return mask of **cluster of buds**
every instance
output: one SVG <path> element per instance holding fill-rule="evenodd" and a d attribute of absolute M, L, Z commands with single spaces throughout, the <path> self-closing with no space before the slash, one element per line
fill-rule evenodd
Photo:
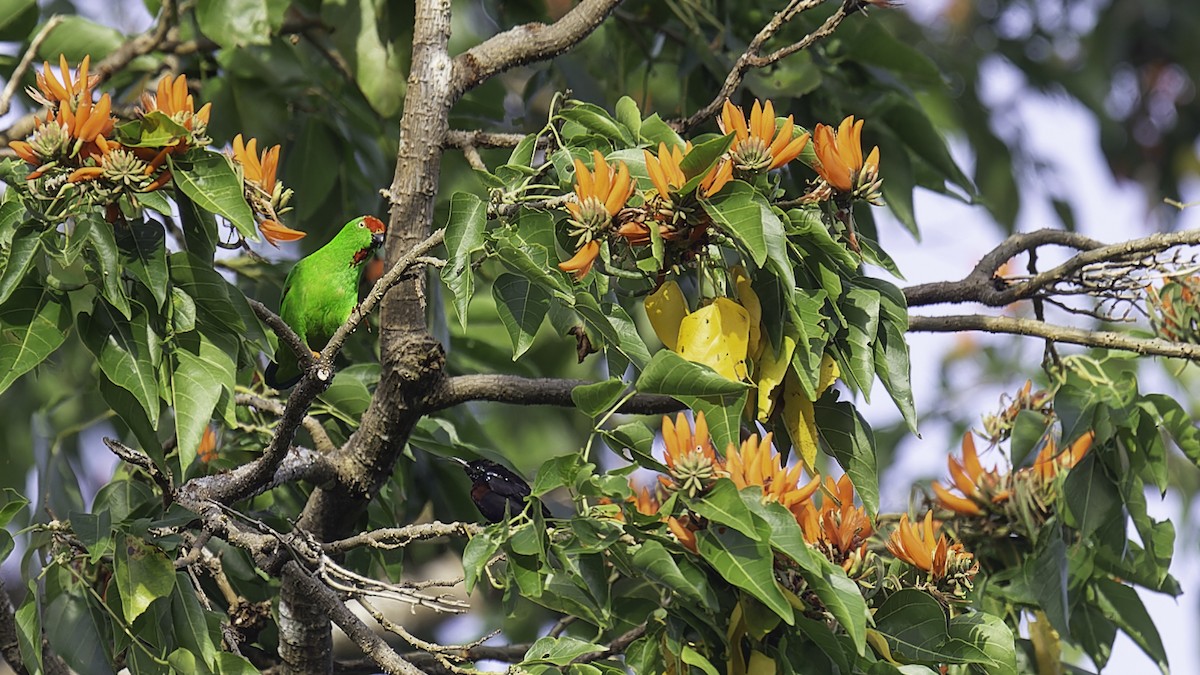
<path fill-rule="evenodd" d="M 1022 411 L 1031 410 L 1048 415 L 1053 412 L 1052 403 L 1052 395 L 1044 390 L 1032 391 L 1032 382 L 1028 380 L 1015 397 L 1010 400 L 1005 394 L 1001 400 L 1002 409 L 996 415 L 985 415 L 983 419 L 984 435 L 993 446 L 1005 440 L 1010 436 L 1017 417 Z"/>
<path fill-rule="evenodd" d="M 1158 336 L 1172 341 L 1196 344 L 1200 344 L 1200 308 L 1197 304 L 1197 300 L 1200 296 L 1200 274 L 1166 280 L 1160 288 L 1147 287 L 1148 312 L 1153 328 Z"/>

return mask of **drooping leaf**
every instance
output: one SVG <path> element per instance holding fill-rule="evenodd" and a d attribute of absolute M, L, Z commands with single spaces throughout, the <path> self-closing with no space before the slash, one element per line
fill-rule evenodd
<path fill-rule="evenodd" d="M 270 36 L 270 26 L 268 20 L 266 0 L 205 0 L 197 4 L 195 13 L 200 30 L 208 37 L 221 46 L 228 48 L 267 44 Z"/>
<path fill-rule="evenodd" d="M 744 590 L 763 603 L 790 625 L 793 623 L 793 610 L 775 579 L 772 564 L 772 555 L 769 545 L 765 542 L 755 540 L 735 530 L 720 527 L 701 530 L 696 533 L 698 551 L 728 582 Z"/>
<path fill-rule="evenodd" d="M 121 596 L 122 613 L 126 621 L 132 622 L 148 609 L 151 603 L 160 598 L 168 598 L 175 586 L 175 572 L 173 566 L 162 550 L 137 537 L 124 536 L 119 541 L 115 558 L 114 573 Z"/>
<path fill-rule="evenodd" d="M 10 296 L 0 309 L 0 392 L 4 391 L 21 376 L 41 363 L 58 349 L 66 339 L 70 326 L 70 312 L 60 304 L 60 299 L 48 289 L 28 286 Z"/>
<path fill-rule="evenodd" d="M 450 199 L 450 214 L 446 227 L 445 244 L 448 254 L 447 264 L 441 271 L 442 280 L 454 295 L 454 306 L 465 331 L 467 321 L 467 307 L 473 292 L 473 275 L 470 267 L 472 254 L 483 246 L 483 235 L 486 224 L 486 205 L 473 193 L 457 192 Z"/>
<path fill-rule="evenodd" d="M 493 290 L 499 316 L 506 329 L 513 344 L 513 360 L 519 359 L 532 344 L 535 335 L 545 317 L 550 305 L 550 294 L 542 288 L 531 284 L 523 277 L 506 272 L 494 281 Z"/>
<path fill-rule="evenodd" d="M 223 217 L 233 224 L 241 236 L 252 242 L 259 242 L 259 237 L 252 212 L 243 194 L 243 185 L 227 157 L 219 153 L 204 151 L 188 153 L 186 160 L 168 157 L 174 184 L 197 206 L 209 212 Z"/>
<path fill-rule="evenodd" d="M 746 384 L 723 377 L 710 368 L 687 360 L 671 351 L 661 350 L 654 355 L 638 379 L 635 386 L 641 392 L 662 394 L 674 396 L 709 396 L 741 393 L 747 388 Z"/>

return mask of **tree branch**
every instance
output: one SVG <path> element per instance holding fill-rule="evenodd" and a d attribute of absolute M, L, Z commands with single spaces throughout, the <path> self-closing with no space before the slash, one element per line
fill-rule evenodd
<path fill-rule="evenodd" d="M 329 437 L 319 420 L 306 414 L 302 420 L 302 424 L 313 440 L 315 450 L 322 453 L 333 452 L 337 447 Z M 262 397 L 253 394 L 239 393 L 235 395 L 235 404 L 252 407 L 269 412 L 280 417 L 285 412 L 285 404 L 279 401 Z"/>
<path fill-rule="evenodd" d="M 514 133 L 487 132 L 479 130 L 449 130 L 444 141 L 444 147 L 461 149 L 469 146 L 477 148 L 501 148 L 514 147 L 525 138 L 526 134 Z M 537 143 L 544 146 L 546 141 L 540 138 Z"/>
<path fill-rule="evenodd" d="M 477 524 L 460 522 L 444 523 L 436 522 L 417 524 L 396 528 L 388 528 L 365 532 L 343 539 L 327 543 L 322 546 L 324 552 L 331 555 L 342 553 L 359 547 L 368 546 L 372 548 L 389 550 L 403 547 L 414 541 L 431 539 L 450 536 L 475 536 L 483 532 L 484 528 Z"/>
<path fill-rule="evenodd" d="M 1200 359 L 1200 345 L 1173 342 L 1159 338 L 1138 338 L 1126 334 L 1109 331 L 1093 331 L 1047 323 L 1030 319 L 976 315 L 926 316 L 910 315 L 908 331 L 913 332 L 951 332 L 974 331 L 1022 335 L 1096 348 L 1123 350 L 1140 354 L 1193 360 Z"/>
<path fill-rule="evenodd" d="M 496 74 L 517 66 L 550 58 L 565 51 L 582 40 L 598 27 L 615 8 L 621 0 L 583 0 L 559 20 L 551 24 L 531 23 L 515 27 L 494 36 L 454 58 L 451 81 L 452 91 L 455 98 L 486 81 Z"/>
<path fill-rule="evenodd" d="M 715 117 L 726 99 L 733 95 L 750 68 L 760 68 L 773 64 L 791 54 L 809 47 L 817 41 L 831 34 L 848 14 L 859 6 L 858 0 L 844 0 L 838 10 L 817 29 L 796 43 L 780 49 L 764 57 L 759 55 L 765 43 L 769 40 L 786 24 L 800 14 L 821 4 L 825 0 L 791 0 L 785 8 L 776 13 L 751 41 L 747 48 L 738 58 L 730 70 L 721 88 L 711 102 L 678 124 L 680 132 L 685 132 Z"/>
<path fill-rule="evenodd" d="M 445 378 L 427 400 L 426 412 L 433 412 L 471 401 L 488 401 L 521 405 L 547 405 L 567 407 L 576 406 L 570 394 L 575 387 L 594 383 L 586 380 L 550 378 L 530 378 L 514 375 L 492 374 L 473 374 Z M 680 410 L 684 407 L 676 400 L 668 396 L 649 394 L 638 394 L 625 403 L 618 412 L 626 414 L 663 414 Z"/>
<path fill-rule="evenodd" d="M 296 357 L 302 371 L 306 371 L 313 365 L 314 361 L 312 352 L 290 325 L 285 322 L 282 318 L 259 301 L 252 298 L 247 298 L 247 302 L 256 315 L 261 320 L 275 333 L 278 338 Z"/>
<path fill-rule="evenodd" d="M 329 618 L 340 627 L 355 644 L 385 672 L 391 674 L 414 675 L 423 675 L 422 671 L 405 659 L 376 634 L 351 611 L 333 591 L 318 581 L 296 561 L 291 560 L 284 564 L 284 572 L 291 578 L 292 582 L 326 613 Z"/>

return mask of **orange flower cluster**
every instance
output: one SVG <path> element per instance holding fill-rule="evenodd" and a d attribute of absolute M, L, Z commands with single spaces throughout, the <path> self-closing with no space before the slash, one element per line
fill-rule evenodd
<path fill-rule="evenodd" d="M 817 161 L 815 168 L 820 176 L 827 184 L 840 193 L 861 198 L 876 204 L 880 203 L 881 193 L 881 181 L 878 175 L 879 149 L 875 146 L 864 161 L 861 145 L 861 130 L 865 121 L 848 116 L 841 123 L 836 132 L 829 125 L 817 124 L 814 133 L 814 145 Z"/>
<path fill-rule="evenodd" d="M 756 99 L 751 110 L 749 125 L 743 111 L 726 98 L 718 124 L 723 134 L 736 133 L 729 151 L 729 160 L 737 170 L 751 173 L 772 170 L 783 166 L 798 157 L 809 142 L 810 135 L 806 133 L 795 136 L 795 124 L 790 114 L 781 128 L 777 128 L 773 104 L 769 99 L 763 105 Z"/>
<path fill-rule="evenodd" d="M 796 515 L 806 541 L 820 550 L 831 561 L 840 565 L 850 574 L 867 558 L 867 541 L 874 531 L 873 525 L 862 506 L 855 506 L 853 485 L 848 476 L 844 474 L 836 482 L 831 478 L 826 478 L 826 487 L 819 510 L 811 501 L 804 501 Z"/>
<path fill-rule="evenodd" d="M 751 486 L 761 486 L 764 500 L 778 502 L 796 514 L 800 513 L 803 507 L 820 486 L 820 478 L 816 475 L 804 486 L 799 485 L 802 468 L 801 462 L 795 463 L 790 470 L 783 465 L 782 458 L 772 447 L 772 433 L 767 433 L 760 443 L 756 434 L 744 441 L 739 449 L 729 446 L 726 455 L 725 471 L 739 489 Z"/>
<path fill-rule="evenodd" d="M 1036 458 L 1032 467 L 1020 469 L 1014 473 L 1002 474 L 996 470 L 984 470 L 980 464 L 971 432 L 967 431 L 962 442 L 962 461 L 950 456 L 947 463 L 952 482 L 961 495 L 952 492 L 936 480 L 931 484 L 937 502 L 941 507 L 961 516 L 974 517 L 984 516 L 1004 506 L 1016 491 L 1016 482 L 1036 478 L 1043 486 L 1075 466 L 1088 453 L 1096 433 L 1089 431 L 1077 438 L 1063 451 L 1059 451 L 1053 438 L 1049 439 Z"/>
<path fill-rule="evenodd" d="M 578 157 L 574 161 L 576 174 L 575 201 L 566 203 L 566 208 L 572 215 L 570 234 L 577 239 L 577 251 L 572 258 L 558 265 L 561 270 L 573 273 L 577 281 L 581 280 L 591 269 L 600 251 L 600 241 L 611 229 L 612 220 L 628 201 L 634 190 L 628 167 L 624 162 L 619 162 L 615 170 L 609 166 L 604 157 L 599 151 L 593 150 L 594 170 L 589 171 Z"/>
<path fill-rule="evenodd" d="M 927 573 L 931 582 L 970 580 L 978 570 L 971 553 L 965 551 L 960 543 L 950 544 L 948 538 L 940 532 L 940 524 L 935 525 L 932 518 L 933 512 L 928 511 L 921 526 L 909 522 L 907 514 L 902 514 L 898 525 L 887 540 L 887 548 L 894 556 Z"/>
<path fill-rule="evenodd" d="M 683 414 L 679 412 L 674 425 L 668 417 L 663 417 L 662 432 L 665 447 L 664 462 L 669 470 L 672 481 L 664 480 L 664 485 L 670 489 L 679 489 L 692 497 L 706 490 L 724 471 L 723 463 L 717 456 L 710 437 L 706 420 L 702 412 L 696 412 L 694 430 Z"/>
<path fill-rule="evenodd" d="M 1196 344 L 1200 342 L 1200 305 L 1196 302 L 1200 294 L 1200 274 L 1167 279 L 1158 290 L 1152 286 L 1146 289 L 1151 324 L 1159 337 L 1173 341 Z"/>
<path fill-rule="evenodd" d="M 263 150 L 260 156 L 257 150 L 257 139 L 243 142 L 242 134 L 238 134 L 232 142 L 232 159 L 242 170 L 245 197 L 255 213 L 260 232 L 269 243 L 277 247 L 280 242 L 294 241 L 305 237 L 306 233 L 286 227 L 280 221 L 279 215 L 290 209 L 287 205 L 292 193 L 276 181 L 280 149 L 279 145 Z"/>
<path fill-rule="evenodd" d="M 193 98 L 187 94 L 187 79 L 181 75 L 176 78 L 164 77 L 159 83 L 157 96 L 143 95 L 147 114 L 158 111 L 166 115 L 182 131 L 154 136 L 153 142 L 114 138 L 115 120 L 110 94 L 105 93 L 93 102 L 92 90 L 99 78 L 89 75 L 90 57 L 84 58 L 73 78 L 65 56 L 60 56 L 58 77 L 47 62 L 36 77 L 37 89 L 29 92 L 34 99 L 49 108 L 44 118 L 35 118 L 35 130 L 27 140 L 9 142 L 16 155 L 35 168 L 26 176 L 28 182 L 47 176 L 43 192 L 51 198 L 64 183 L 87 184 L 86 189 L 94 202 L 111 204 L 121 192 L 151 192 L 167 184 L 171 177 L 164 165 L 167 154 L 181 152 L 190 146 L 207 144 L 208 140 L 204 133 L 208 124 L 209 104 L 195 112 Z"/>

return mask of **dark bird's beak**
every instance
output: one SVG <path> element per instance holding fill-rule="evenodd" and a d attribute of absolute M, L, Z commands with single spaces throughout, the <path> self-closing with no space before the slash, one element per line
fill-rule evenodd
<path fill-rule="evenodd" d="M 377 248 L 381 246 L 384 242 L 385 236 L 385 232 L 378 232 L 372 234 L 371 243 L 372 248 Z"/>
<path fill-rule="evenodd" d="M 467 461 L 457 457 L 446 457 L 445 459 L 456 462 L 465 467 L 469 466 L 469 463 Z"/>

